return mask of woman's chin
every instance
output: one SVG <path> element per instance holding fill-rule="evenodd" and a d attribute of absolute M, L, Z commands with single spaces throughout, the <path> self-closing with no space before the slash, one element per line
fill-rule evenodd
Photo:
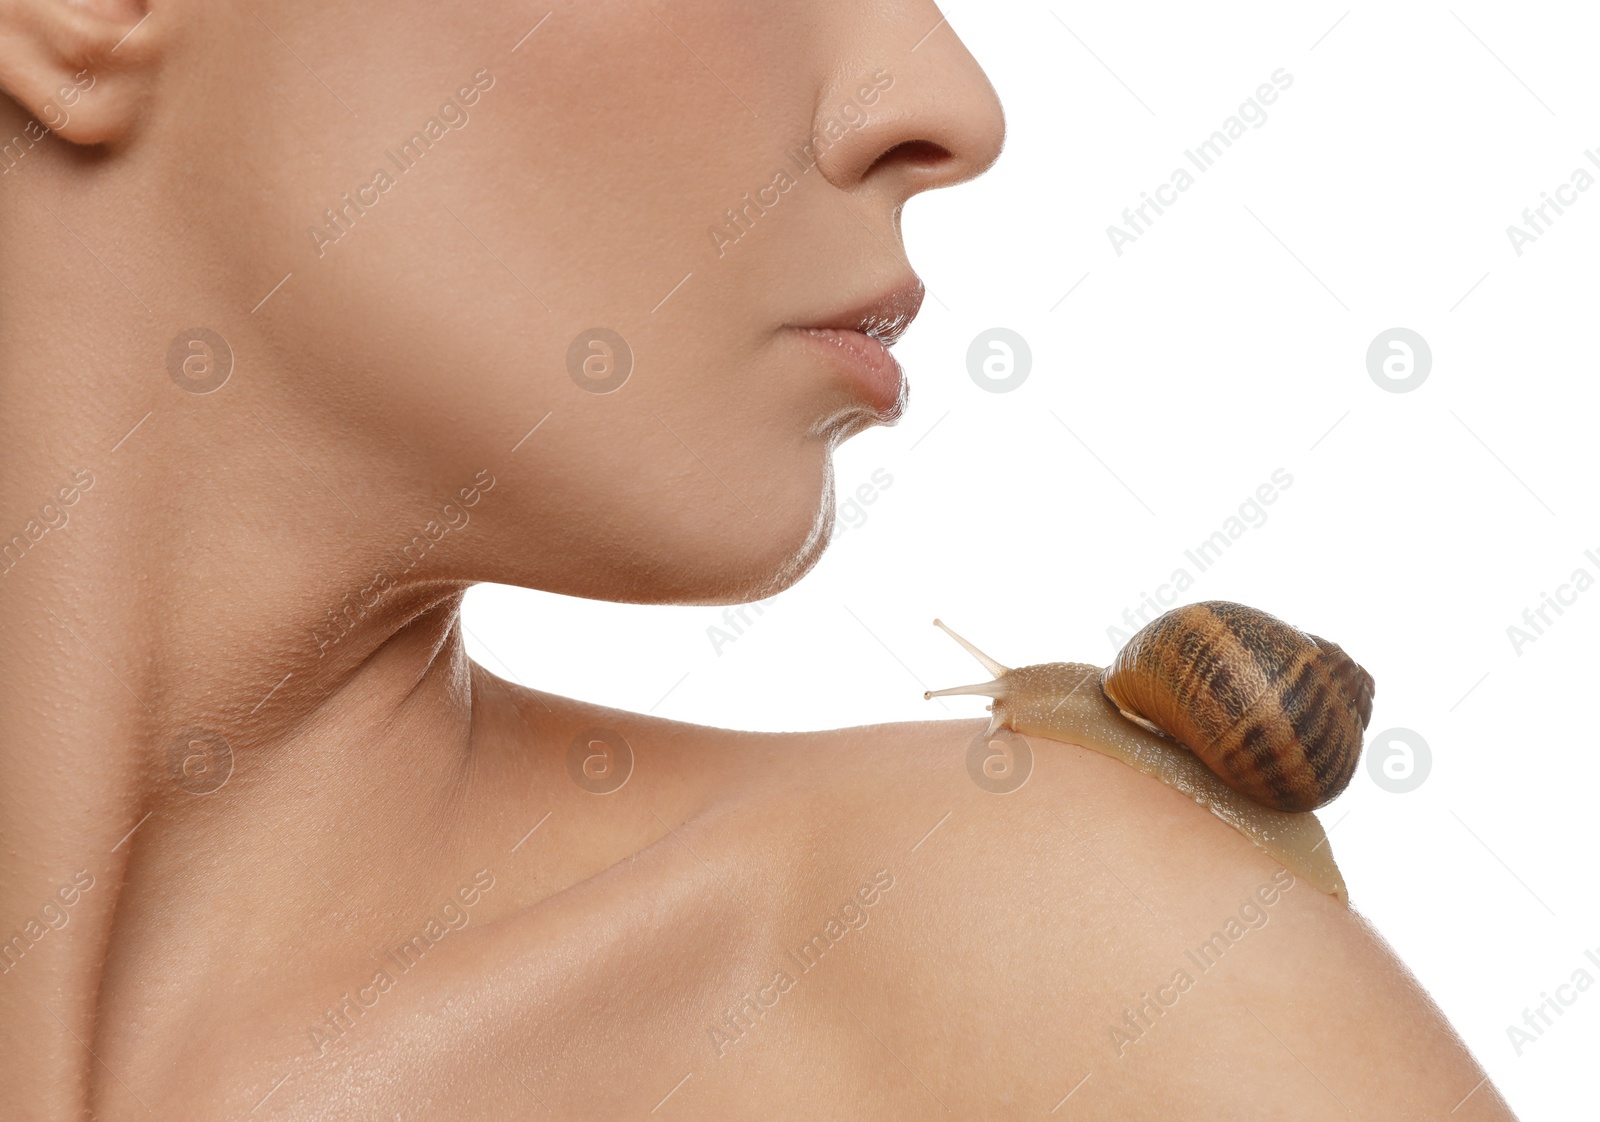
<path fill-rule="evenodd" d="M 830 488 L 827 501 L 819 505 L 809 523 L 796 522 L 796 532 L 769 537 L 762 541 L 747 539 L 745 547 L 765 545 L 759 552 L 745 552 L 736 568 L 728 568 L 729 553 L 722 553 L 722 572 L 716 587 L 704 590 L 706 595 L 695 598 L 701 603 L 718 605 L 750 602 L 770 597 L 796 584 L 815 567 L 822 557 L 831 539 L 834 514 Z"/>
<path fill-rule="evenodd" d="M 699 542 L 690 551 L 697 555 L 675 569 L 693 586 L 681 588 L 674 602 L 713 605 L 745 603 L 770 597 L 796 584 L 819 563 L 831 539 L 835 515 L 831 472 L 820 493 L 813 491 L 807 501 L 799 501 L 781 513 L 768 509 L 746 532 L 732 539 L 721 537 L 715 543 Z"/>

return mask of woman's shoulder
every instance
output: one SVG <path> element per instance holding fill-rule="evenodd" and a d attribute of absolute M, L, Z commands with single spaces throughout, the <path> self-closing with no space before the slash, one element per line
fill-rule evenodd
<path fill-rule="evenodd" d="M 672 1098 L 683 1109 L 715 1112 L 791 1102 L 820 1117 L 872 1102 L 872 1117 L 973 1116 L 1281 1116 L 1413 1116 L 1510 1117 L 1437 1009 L 1361 917 L 1289 873 L 1205 808 L 1120 762 L 1073 745 L 1009 735 L 985 737 L 983 720 L 890 724 L 775 736 L 606 716 L 635 750 L 629 784 L 588 802 L 589 813 L 637 817 L 647 827 L 636 850 L 499 928 L 496 978 L 505 1001 L 524 995 L 539 1017 L 518 1019 L 507 1047 L 535 1049 L 582 1040 L 629 1055 L 628 1101 L 651 1109 L 649 1088 L 694 1074 Z"/>
<path fill-rule="evenodd" d="M 1362 917 L 1286 870 L 1195 802 L 1121 763 L 1076 746 L 1006 734 L 986 738 L 981 720 L 873 726 L 806 735 L 774 773 L 775 799 L 791 859 L 789 905 L 772 932 L 796 987 L 828 975 L 837 1031 L 857 1038 L 851 1062 L 881 1062 L 884 1082 L 968 1116 L 1006 1107 L 1031 1117 L 1071 1105 L 1079 1116 L 1173 1117 L 1208 1105 L 1225 1114 L 1345 1117 L 1347 1110 L 1396 1117 L 1446 1115 L 1484 1078 L 1442 1015 Z M 1510 1117 L 1486 1085 L 1457 1112 L 1460 1117 Z"/>

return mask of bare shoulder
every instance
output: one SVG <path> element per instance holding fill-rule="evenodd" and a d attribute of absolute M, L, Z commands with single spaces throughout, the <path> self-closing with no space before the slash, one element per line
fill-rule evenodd
<path fill-rule="evenodd" d="M 941 1104 L 957 1115 L 1164 1118 L 1205 1114 L 1344 1118 L 1348 1113 L 1409 1117 L 1512 1117 L 1441 1014 L 1373 929 L 1356 914 L 1292 875 L 1204 809 L 1149 777 L 1083 748 L 1017 736 L 1006 754 L 979 738 L 981 721 L 854 728 L 816 737 L 809 764 L 828 777 L 812 823 L 833 878 L 789 941 L 796 983 L 831 989 L 841 1004 L 840 1028 L 861 1038 L 857 1062 L 881 1061 L 878 1077 L 903 1101 Z"/>
<path fill-rule="evenodd" d="M 1288 873 L 1206 810 L 1123 764 L 1075 746 L 1014 738 L 1010 754 L 993 752 L 978 720 L 887 725 L 788 735 L 728 732 L 549 702 L 557 743 L 597 724 L 619 727 L 633 747 L 633 779 L 582 785 L 562 753 L 524 753 L 514 767 L 484 763 L 483 776 L 512 805 L 558 790 L 564 802 L 520 808 L 515 854 L 499 841 L 498 920 L 482 912 L 341 1039 L 332 1084 L 304 1081 L 275 1092 L 279 1116 L 320 1117 L 329 1092 L 364 1079 L 384 1088 L 383 1114 L 412 1104 L 421 1089 L 477 1117 L 525 1117 L 531 1102 L 558 1117 L 708 1117 L 1035 1118 L 1330 1117 L 1505 1119 L 1511 1116 L 1425 994 L 1359 917 Z"/>

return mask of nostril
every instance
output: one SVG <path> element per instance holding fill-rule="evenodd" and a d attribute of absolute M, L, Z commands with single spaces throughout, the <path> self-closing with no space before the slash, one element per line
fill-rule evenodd
<path fill-rule="evenodd" d="M 953 156 L 947 149 L 933 142 L 924 140 L 911 140 L 897 144 L 883 152 L 874 162 L 869 172 L 886 163 L 897 161 L 921 168 L 929 168 L 936 167 L 950 160 Z"/>

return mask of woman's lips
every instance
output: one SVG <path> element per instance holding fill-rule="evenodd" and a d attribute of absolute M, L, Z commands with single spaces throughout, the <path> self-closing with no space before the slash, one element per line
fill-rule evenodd
<path fill-rule="evenodd" d="M 843 371 L 882 423 L 893 423 L 903 413 L 908 395 L 903 369 L 888 349 L 899 339 L 919 312 L 926 289 L 914 275 L 882 294 L 830 315 L 822 316 L 805 325 L 794 325 L 794 329 L 823 348 L 837 370 Z"/>
<path fill-rule="evenodd" d="M 886 344 L 872 335 L 854 329 L 811 327 L 796 329 L 800 335 L 814 341 L 837 367 L 845 372 L 880 421 L 887 424 L 898 420 L 906 405 L 907 387 L 903 369 Z"/>

